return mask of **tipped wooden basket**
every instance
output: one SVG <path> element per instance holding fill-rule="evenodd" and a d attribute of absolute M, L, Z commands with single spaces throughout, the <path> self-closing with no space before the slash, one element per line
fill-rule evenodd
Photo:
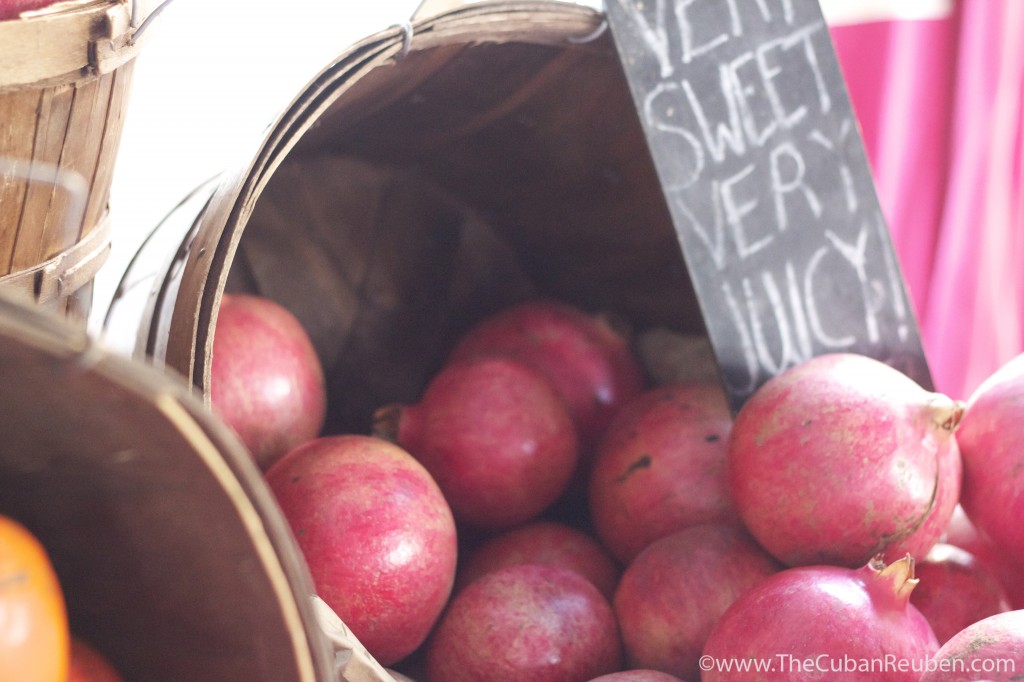
<path fill-rule="evenodd" d="M 102 348 L 71 323 L 7 294 L 0 294 L 0 412 L 0 513 L 22 521 L 42 542 L 55 566 L 67 603 L 72 631 L 104 653 L 126 680 L 157 682 L 324 682 L 388 679 L 358 649 L 359 661 L 349 661 L 358 646 L 343 628 L 330 630 L 332 612 L 324 614 L 293 536 L 248 452 L 227 427 L 218 422 L 184 384 L 148 366 Z M 334 661 L 338 641 L 345 644 L 344 660 Z"/>
<path fill-rule="evenodd" d="M 195 190 L 168 213 L 130 262 L 104 316 L 103 335 L 112 348 L 181 375 L 208 402 L 212 348 L 219 304 L 225 292 L 248 291 L 270 297 L 293 311 L 311 335 L 327 376 L 329 415 L 325 433 L 368 433 L 373 411 L 385 403 L 414 401 L 460 334 L 486 314 L 537 295 L 550 297 L 625 320 L 638 335 L 653 329 L 702 336 L 703 322 L 615 49 L 599 12 L 576 4 L 546 1 L 480 2 L 432 13 L 428 3 L 408 26 L 388 28 L 355 44 L 328 65 L 293 99 L 241 167 L 230 169 Z"/>
<path fill-rule="evenodd" d="M 108 201 L 114 165 L 121 135 L 135 57 L 138 51 L 139 17 L 133 17 L 131 0 L 69 0 L 0 23 L 0 286 L 27 294 L 42 306 L 68 316 L 84 326 L 91 306 L 92 280 L 108 256 L 110 245 Z"/>
<path fill-rule="evenodd" d="M 179 372 L 208 398 L 213 328 L 224 291 L 252 291 L 273 298 L 292 310 L 310 331 L 328 376 L 333 431 L 366 431 L 372 409 L 386 402 L 415 398 L 456 337 L 482 315 L 534 295 L 554 296 L 589 310 L 614 312 L 639 331 L 659 327 L 701 335 L 704 325 L 614 47 L 599 12 L 569 2 L 478 2 L 415 19 L 409 26 L 387 29 L 356 44 L 331 63 L 289 104 L 245 166 L 224 173 L 185 198 L 154 231 L 128 267 L 105 315 L 104 334 L 117 349 Z"/>

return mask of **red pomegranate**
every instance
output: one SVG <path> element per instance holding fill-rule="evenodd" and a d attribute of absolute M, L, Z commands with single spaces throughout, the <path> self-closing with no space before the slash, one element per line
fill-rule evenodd
<path fill-rule="evenodd" d="M 966 550 L 944 543 L 937 543 L 931 550 L 915 567 L 916 576 L 920 582 L 911 595 L 911 602 L 928 620 L 940 644 L 944 643 L 955 634 L 967 626 L 986 617 L 1011 610 L 1010 605 L 1005 591 L 995 575 L 983 564 Z"/>
<path fill-rule="evenodd" d="M 1024 609 L 994 615 L 972 624 L 956 634 L 939 649 L 920 678 L 920 682 L 960 682 L 964 680 L 984 680 L 990 682 L 1018 682 L 1024 666 Z"/>
<path fill-rule="evenodd" d="M 765 382 L 742 407 L 734 421 L 728 450 L 730 491 L 740 516 L 755 538 L 769 551 L 789 566 L 824 563 L 855 567 L 884 552 L 887 561 L 898 551 L 921 559 L 942 534 L 957 502 L 961 479 L 961 463 L 955 433 L 964 405 L 943 395 L 927 391 L 899 371 L 867 356 L 842 353 L 814 357 Z"/>
<path fill-rule="evenodd" d="M 450 363 L 433 377 L 417 404 L 385 406 L 376 412 L 374 432 L 401 445 L 423 463 L 444 492 L 458 522 L 477 528 L 503 528 L 533 520 L 562 494 L 573 475 L 578 459 L 578 438 L 564 402 L 541 371 L 507 356 L 483 356 Z"/>
<path fill-rule="evenodd" d="M 615 618 L 610 605 L 591 583 L 574 571 L 553 565 L 519 564 L 499 569 L 476 580 L 454 596 L 426 647 L 426 682 L 508 682 L 529 680 L 533 682 L 568 682 L 583 680 L 618 670 L 621 665 L 621 647 Z"/>
<path fill-rule="evenodd" d="M 797 682 L 832 679 L 878 682 L 917 682 L 925 663 L 940 648 L 933 632 L 922 614 L 908 601 L 916 583 L 913 559 L 908 556 L 884 567 L 873 562 L 857 569 L 825 565 L 790 568 L 771 576 L 739 597 L 720 618 L 706 641 L 701 664 L 703 682 Z"/>
<path fill-rule="evenodd" d="M 252 295 L 224 294 L 218 313 L 211 362 L 210 394 L 212 407 L 238 435 L 264 471 L 277 459 L 296 446 L 319 435 L 326 416 L 326 395 L 323 370 L 310 338 L 298 320 L 290 311 L 270 299 Z"/>
<path fill-rule="evenodd" d="M 627 563 L 654 540 L 691 525 L 720 522 L 738 524 L 739 518 L 731 501 L 726 473 L 727 444 L 732 418 L 721 387 L 715 383 L 687 382 L 650 389 L 627 402 L 606 431 L 589 477 L 588 506 L 597 535 L 619 560 Z"/>
<path fill-rule="evenodd" d="M 546 374 L 567 402 L 580 438 L 581 450 L 587 457 L 620 405 L 644 388 L 643 372 L 629 345 L 627 337 L 608 322 L 607 318 L 591 314 L 564 302 L 540 298 L 507 308 L 482 320 L 457 343 L 450 356 L 451 360 L 490 354 L 508 354 L 538 369 Z"/>
<path fill-rule="evenodd" d="M 973 524 L 1004 553 L 1010 556 L 1018 565 L 1024 563 L 1024 493 L 1024 451 L 1020 439 L 1020 425 L 1024 419 L 1024 353 L 1004 365 L 978 387 L 970 397 L 957 439 L 962 453 L 964 468 L 964 483 L 960 503 Z"/>
<path fill-rule="evenodd" d="M 301 445 L 274 464 L 266 473 L 266 479 L 292 529 L 311 572 L 318 595 L 336 612 L 373 656 L 385 666 L 400 661 L 421 645 L 447 602 L 453 586 L 457 555 L 456 530 L 449 506 L 431 476 L 411 455 L 392 443 L 369 436 L 345 435 L 320 438 Z"/>
<path fill-rule="evenodd" d="M 619 565 L 596 539 L 578 528 L 554 521 L 538 520 L 497 534 L 470 550 L 456 576 L 456 589 L 460 589 L 467 584 L 487 573 L 509 565 L 532 563 L 558 565 L 574 570 L 592 582 L 606 598 L 611 599 L 621 572 Z"/>
<path fill-rule="evenodd" d="M 658 539 L 643 550 L 626 568 L 614 596 L 613 605 L 623 638 L 627 663 L 632 667 L 657 669 L 687 679 L 699 679 L 699 659 L 709 633 L 727 608 L 741 595 L 784 568 L 758 546 L 742 528 L 722 525 L 699 525 L 689 527 Z"/>
<path fill-rule="evenodd" d="M 587 682 L 684 682 L 679 678 L 674 676 L 660 671 L 645 669 L 635 669 L 612 673 L 594 678 Z"/>
<path fill-rule="evenodd" d="M 14 19 L 18 18 L 21 13 L 41 9 L 50 5 L 55 4 L 56 0 L 0 0 L 0 21 Z"/>
<path fill-rule="evenodd" d="M 943 536 L 943 542 L 966 550 L 996 576 L 1007 595 L 1011 610 L 1024 609 L 1024 571 L 1020 571 L 1020 564 L 997 547 L 990 539 L 982 535 L 966 515 L 962 507 L 958 505 Z"/>

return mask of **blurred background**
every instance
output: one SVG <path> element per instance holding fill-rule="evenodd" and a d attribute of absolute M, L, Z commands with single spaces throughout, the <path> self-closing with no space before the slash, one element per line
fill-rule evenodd
<path fill-rule="evenodd" d="M 880 198 L 915 309 L 938 390 L 964 398 L 994 369 L 1024 349 L 1024 208 L 1022 202 L 1024 67 L 1024 3 L 1020 0 L 821 0 L 859 120 Z M 146 31 L 133 82 L 133 89 L 112 189 L 113 252 L 96 281 L 94 319 L 105 310 L 127 262 L 160 219 L 202 181 L 251 158 L 264 130 L 318 72 L 360 39 L 410 19 L 419 0 L 306 0 L 300 3 L 173 0 Z"/>

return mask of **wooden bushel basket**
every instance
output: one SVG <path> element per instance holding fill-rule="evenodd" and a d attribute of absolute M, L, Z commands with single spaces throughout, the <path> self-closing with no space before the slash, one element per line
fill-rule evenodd
<path fill-rule="evenodd" d="M 0 513 L 19 519 L 40 538 L 55 565 L 67 603 L 72 631 L 102 651 L 127 680 L 211 682 L 323 682 L 335 680 L 332 648 L 318 628 L 311 579 L 286 524 L 249 455 L 230 430 L 215 420 L 187 387 L 152 368 L 99 347 L 76 326 L 7 295 L 0 295 L 0 407 Z"/>
<path fill-rule="evenodd" d="M 109 254 L 108 197 L 124 119 L 135 56 L 139 48 L 136 38 L 138 17 L 133 17 L 131 0 L 71 0 L 0 23 L 0 286 L 27 294 L 43 306 L 73 318 L 84 326 L 92 301 L 92 279 Z"/>
<path fill-rule="evenodd" d="M 480 2 L 415 19 L 409 26 L 389 28 L 350 47 L 303 89 L 259 142 L 248 162 L 199 187 L 164 218 L 128 265 L 105 315 L 103 334 L 110 347 L 184 376 L 207 402 L 216 314 L 224 292 L 250 290 L 278 301 L 294 312 L 310 333 L 328 378 L 328 433 L 368 433 L 373 409 L 392 401 L 414 401 L 460 334 L 487 313 L 534 296 L 555 297 L 590 311 L 614 314 L 639 334 L 654 329 L 702 336 L 703 322 L 615 49 L 599 12 L 569 2 Z"/>
<path fill-rule="evenodd" d="M 156 229 L 129 266 L 106 314 L 104 332 L 113 346 L 181 373 L 208 399 L 213 331 L 223 291 L 256 291 L 290 307 L 310 331 L 328 376 L 332 431 L 367 431 L 370 411 L 386 401 L 414 399 L 459 334 L 486 313 L 534 295 L 553 296 L 590 310 L 612 312 L 639 332 L 656 327 L 702 335 L 703 323 L 615 50 L 598 11 L 564 2 L 481 2 L 460 7 L 373 35 L 345 51 L 297 96 L 260 143 L 249 164 L 215 179 L 184 200 Z"/>

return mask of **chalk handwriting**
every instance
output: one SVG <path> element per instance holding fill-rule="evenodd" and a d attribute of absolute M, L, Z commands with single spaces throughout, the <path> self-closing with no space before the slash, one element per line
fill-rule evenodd
<path fill-rule="evenodd" d="M 608 15 L 616 15 L 613 27 L 627 27 L 631 40 L 620 50 L 673 220 L 697 289 L 727 387 L 733 397 L 746 398 L 762 381 L 820 352 L 851 350 L 876 355 L 922 356 L 918 343 L 901 276 L 880 209 L 826 26 L 816 0 L 609 0 Z M 917 379 L 929 381 L 925 364 Z"/>

